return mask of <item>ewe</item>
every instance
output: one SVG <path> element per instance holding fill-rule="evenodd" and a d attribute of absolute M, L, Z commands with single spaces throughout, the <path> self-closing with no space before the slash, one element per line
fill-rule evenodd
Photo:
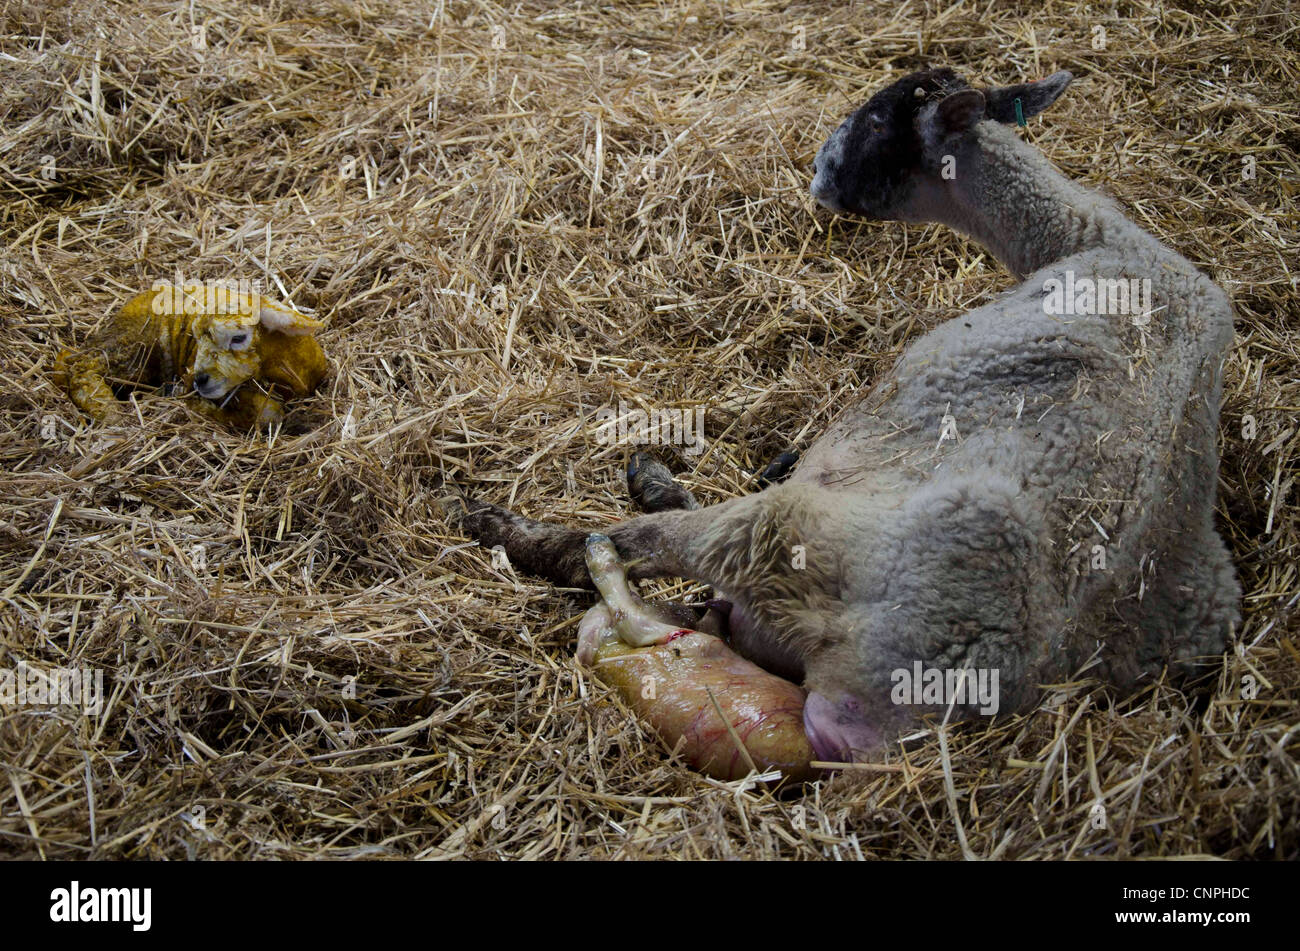
<path fill-rule="evenodd" d="M 843 412 L 785 483 L 708 508 L 654 512 L 616 525 L 607 531 L 633 577 L 681 576 L 709 583 L 730 603 L 730 646 L 766 669 L 805 684 L 803 725 L 817 757 L 838 760 L 871 755 L 925 711 L 942 714 L 960 668 L 996 675 L 1002 712 L 1031 705 L 1038 687 L 1084 670 L 1120 688 L 1221 652 L 1238 614 L 1239 588 L 1225 547 L 1213 525 L 1222 360 L 1233 336 L 1229 299 L 1189 262 L 1126 219 L 1112 202 L 1066 179 L 1006 125 L 1050 106 L 1071 80 L 1067 72 L 1015 87 L 975 90 L 946 68 L 912 73 L 876 94 L 835 131 L 817 156 L 813 196 L 836 211 L 879 219 L 944 222 L 976 238 L 1025 282 L 988 304 L 945 323 L 916 341 L 863 401 Z M 489 504 L 470 502 L 465 527 L 485 545 L 502 545 L 515 565 L 565 585 L 587 585 L 586 532 L 535 522 Z M 956 715 L 989 712 L 989 705 L 959 690 Z M 1149 302 L 1119 301 L 1119 287 L 1149 289 Z M 668 481 L 661 467 L 637 476 L 640 483 Z M 619 635 L 641 644 L 635 624 L 623 624 Z M 948 689 L 920 691 L 917 676 Z"/>

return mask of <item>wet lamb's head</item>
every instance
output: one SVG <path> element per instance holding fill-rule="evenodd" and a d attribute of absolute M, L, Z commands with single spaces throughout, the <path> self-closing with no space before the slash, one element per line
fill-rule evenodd
<path fill-rule="evenodd" d="M 982 119 L 1014 124 L 1017 120 L 1016 100 L 1020 102 L 1020 117 L 1025 119 L 1045 109 L 1062 93 L 1073 77 L 1064 70 L 1036 82 L 976 90 L 948 67 L 913 72 L 876 93 L 835 130 L 819 151 L 814 163 L 815 176 L 810 189 L 814 199 L 835 212 L 882 220 L 918 221 L 933 220 L 933 209 L 942 205 L 945 182 L 952 177 L 954 157 L 973 137 L 969 134 Z"/>
<path fill-rule="evenodd" d="M 202 313 L 193 318 L 192 331 L 196 342 L 193 372 L 193 385 L 196 392 L 206 399 L 219 400 L 247 381 L 259 377 L 265 352 L 278 335 L 295 336 L 312 334 L 322 326 L 320 322 L 259 295 L 247 295 L 241 306 L 229 308 L 229 313 Z"/>
<path fill-rule="evenodd" d="M 260 368 L 259 325 L 255 315 L 201 315 L 194 320 L 193 331 L 196 343 L 193 387 L 202 397 L 218 400 L 249 379 L 255 376 Z"/>

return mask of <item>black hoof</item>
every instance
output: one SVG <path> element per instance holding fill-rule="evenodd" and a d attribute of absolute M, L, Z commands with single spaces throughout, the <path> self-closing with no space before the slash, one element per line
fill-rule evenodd
<path fill-rule="evenodd" d="M 798 462 L 799 456 L 798 451 L 791 449 L 783 452 L 765 468 L 757 477 L 757 482 L 760 489 L 764 488 L 782 481 L 788 477 Z"/>
<path fill-rule="evenodd" d="M 626 470 L 629 493 L 633 502 L 643 511 L 649 513 L 661 511 L 683 509 L 697 509 L 699 505 L 689 491 L 676 482 L 668 468 L 648 453 L 636 452 L 630 459 Z"/>

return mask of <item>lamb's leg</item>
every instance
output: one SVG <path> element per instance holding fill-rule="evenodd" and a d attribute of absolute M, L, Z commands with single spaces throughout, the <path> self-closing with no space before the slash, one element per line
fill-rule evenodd
<path fill-rule="evenodd" d="M 54 384 L 67 392 L 72 402 L 98 422 L 108 422 L 121 414 L 121 410 L 111 388 L 106 380 L 107 362 L 102 353 L 83 354 L 64 349 L 56 358 L 53 376 Z"/>
<path fill-rule="evenodd" d="M 245 383 L 236 396 L 236 400 L 226 407 L 226 423 L 238 429 L 246 430 L 257 429 L 262 430 L 269 429 L 284 421 L 284 405 L 281 400 Z"/>
<path fill-rule="evenodd" d="M 265 430 L 284 420 L 284 407 L 280 400 L 257 389 L 245 386 L 227 398 L 215 403 L 195 395 L 190 402 L 191 407 L 200 413 L 238 431 Z"/>
<path fill-rule="evenodd" d="M 617 551 L 609 538 L 605 535 L 593 534 L 587 538 L 585 560 L 592 579 L 603 601 L 610 609 L 614 627 L 623 643 L 638 647 L 664 642 L 682 630 L 682 626 L 641 599 L 630 587 Z"/>

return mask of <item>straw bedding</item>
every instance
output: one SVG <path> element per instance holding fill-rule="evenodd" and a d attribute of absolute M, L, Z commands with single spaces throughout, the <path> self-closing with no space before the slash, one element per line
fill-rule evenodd
<path fill-rule="evenodd" d="M 102 668 L 105 709 L 0 707 L 0 854 L 54 858 L 766 858 L 1300 856 L 1300 746 L 1296 471 L 1300 463 L 1297 247 L 1300 243 L 1297 25 L 1283 2 L 779 4 L 774 2 L 490 3 L 46 1 L 0 5 L 0 666 Z M 806 192 L 814 150 L 844 114 L 899 71 L 942 61 L 980 82 L 1010 82 L 1067 67 L 1079 78 L 1060 103 L 1025 131 L 1066 173 L 1119 198 L 1135 219 L 1205 269 L 1234 296 L 1239 338 L 1227 364 L 1219 515 L 1246 589 L 1240 641 L 1195 684 L 1151 683 L 1134 697 L 1114 696 L 1085 680 L 1052 686 L 1031 714 L 925 734 L 881 760 L 790 795 L 692 774 L 571 659 L 576 618 L 589 601 L 518 575 L 462 535 L 444 502 L 456 486 L 534 516 L 599 527 L 627 514 L 623 447 L 595 440 L 599 407 L 705 408 L 706 452 L 662 451 L 705 502 L 755 490 L 754 473 L 786 447 L 806 444 L 920 333 L 1012 282 L 981 248 L 944 228 L 855 223 L 814 211 Z M 137 392 L 126 426 L 92 427 L 47 380 L 56 348 L 78 342 L 134 291 L 173 277 L 250 280 L 322 318 L 333 374 L 271 440 L 218 430 L 163 392 Z M 696 586 L 662 583 L 651 594 L 698 598 Z"/>

